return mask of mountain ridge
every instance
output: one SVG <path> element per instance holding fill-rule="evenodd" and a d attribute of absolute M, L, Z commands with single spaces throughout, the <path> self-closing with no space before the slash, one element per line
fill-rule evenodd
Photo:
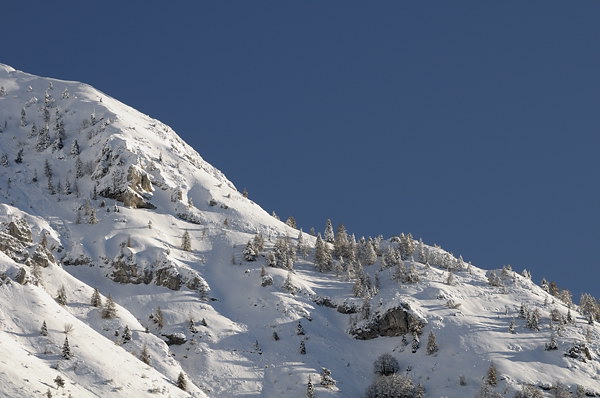
<path fill-rule="evenodd" d="M 534 284 L 527 272 L 520 274 L 509 268 L 485 272 L 439 248 L 413 240 L 409 235 L 359 240 L 339 229 L 328 244 L 274 218 L 236 189 L 234 185 L 167 126 L 85 84 L 33 76 L 0 64 L 2 150 L 0 220 L 3 226 L 1 244 L 3 357 L 20 359 L 20 366 L 5 362 L 0 368 L 2 391 L 9 396 L 39 396 L 49 389 L 55 394 L 82 396 L 259 396 L 304 395 L 309 374 L 317 385 L 322 367 L 330 369 L 337 383 L 317 387 L 317 396 L 362 397 L 373 380 L 372 363 L 381 353 L 392 352 L 402 364 L 403 372 L 425 388 L 426 396 L 469 396 L 481 392 L 485 368 L 493 361 L 502 376 L 497 389 L 511 395 L 525 384 L 556 390 L 558 381 L 575 391 L 575 384 L 600 397 L 598 323 L 588 324 L 576 307 Z M 94 288 L 100 289 L 105 304 L 109 295 L 117 302 L 117 316 L 103 318 L 103 309 L 89 305 Z M 61 359 L 60 348 L 66 335 L 73 344 L 74 360 Z M 438 338 L 439 350 L 428 355 L 423 341 L 432 331 Z M 188 380 L 186 393 L 175 385 L 180 372 Z M 63 285 L 68 295 L 64 306 L 54 300 Z M 70 382 L 66 388 L 51 385 L 57 374 Z M 48 320 L 49 336 L 38 336 L 42 321 Z M 151 355 L 150 365 L 138 360 L 145 348 Z M 125 325 L 132 331 L 132 339 L 124 341 Z M 557 350 L 544 349 L 556 337 Z M 262 250 L 255 239 L 260 235 L 265 240 Z M 565 355 L 579 347 L 574 359 Z M 318 253 L 331 257 L 321 263 Z M 115 369 L 115 361 L 128 365 Z M 306 331 L 298 335 L 299 323 Z"/>

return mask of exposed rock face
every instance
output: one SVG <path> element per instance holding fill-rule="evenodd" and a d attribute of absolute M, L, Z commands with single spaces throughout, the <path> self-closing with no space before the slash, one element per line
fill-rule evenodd
<path fill-rule="evenodd" d="M 15 281 L 20 284 L 23 285 L 28 282 L 27 272 L 24 268 L 20 268 L 17 272 L 14 278 Z"/>
<path fill-rule="evenodd" d="M 153 276 L 151 271 L 144 270 L 140 270 L 136 263 L 127 261 L 122 257 L 116 259 L 112 261 L 113 271 L 110 277 L 114 282 L 137 284 L 143 283 L 148 284 L 152 281 Z"/>
<path fill-rule="evenodd" d="M 162 268 L 157 270 L 155 274 L 156 276 L 155 283 L 160 286 L 164 286 L 172 290 L 179 290 L 183 284 L 181 275 L 173 268 Z"/>
<path fill-rule="evenodd" d="M 376 338 L 382 336 L 401 336 L 410 333 L 420 333 L 425 324 L 425 320 L 415 315 L 407 304 L 403 304 L 401 307 L 397 307 L 390 309 L 383 313 L 378 313 L 365 324 L 350 331 L 355 338 L 365 340 Z"/>
<path fill-rule="evenodd" d="M 19 218 L 12 221 L 8 223 L 7 230 L 8 234 L 12 236 L 24 244 L 28 243 L 32 243 L 32 235 L 31 230 L 29 226 L 25 220 L 21 218 Z"/>

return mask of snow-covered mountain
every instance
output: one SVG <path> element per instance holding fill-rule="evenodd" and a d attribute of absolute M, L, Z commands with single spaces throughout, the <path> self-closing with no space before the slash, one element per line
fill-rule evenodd
<path fill-rule="evenodd" d="M 567 295 L 533 283 L 527 272 L 518 273 L 508 268 L 487 272 L 406 235 L 388 238 L 356 239 L 341 229 L 324 234 L 333 244 L 301 232 L 271 216 L 242 193 L 167 126 L 84 84 L 32 76 L 0 63 L 0 394 L 9 397 L 63 396 L 84 397 L 198 397 L 306 397 L 309 377 L 316 397 L 363 397 L 372 382 L 371 397 L 395 376 L 381 376 L 377 383 L 372 364 L 385 352 L 399 363 L 395 372 L 414 381 L 413 395 L 433 397 L 510 396 L 529 386 L 547 396 L 569 389 L 575 395 L 600 396 L 600 327 L 592 318 L 600 312 L 597 303 L 582 308 L 569 304 Z M 497 384 L 488 383 L 490 368 L 497 370 Z M 101 294 L 99 307 L 91 303 L 95 288 Z"/>

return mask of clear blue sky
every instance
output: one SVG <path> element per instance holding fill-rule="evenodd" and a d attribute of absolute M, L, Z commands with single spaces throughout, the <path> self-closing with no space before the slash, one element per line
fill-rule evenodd
<path fill-rule="evenodd" d="M 183 2 L 129 1 L 84 2 L 80 1 L 12 1 L 2 5 L 0 61 L 27 72 L 90 83 L 108 94 L 168 124 L 241 189 L 247 187 L 253 200 L 284 218 L 292 214 L 306 231 L 312 226 L 321 231 L 327 218 L 344 225 L 358 236 L 409 232 L 429 243 L 436 243 L 486 269 L 511 264 L 519 271 L 528 267 L 537 283 L 543 276 L 574 292 L 576 301 L 583 290 L 599 297 L 600 138 L 600 2 L 596 1 L 426 1 L 205 1 Z"/>

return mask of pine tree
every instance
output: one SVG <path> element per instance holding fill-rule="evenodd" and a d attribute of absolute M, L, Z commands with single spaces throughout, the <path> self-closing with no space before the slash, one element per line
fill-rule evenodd
<path fill-rule="evenodd" d="M 57 297 L 55 299 L 59 304 L 64 306 L 65 305 L 67 304 L 67 298 L 66 291 L 64 287 L 65 286 L 61 286 L 58 291 L 57 293 Z"/>
<path fill-rule="evenodd" d="M 131 331 L 128 326 L 129 325 L 126 325 L 123 332 L 123 342 L 125 343 L 131 341 L 132 337 Z"/>
<path fill-rule="evenodd" d="M 326 242 L 330 243 L 334 243 L 335 239 L 332 223 L 330 219 L 327 219 L 324 233 L 323 238 Z"/>
<path fill-rule="evenodd" d="M 60 375 L 59 376 L 58 374 L 54 380 L 55 384 L 56 382 L 57 388 L 57 389 L 62 388 L 64 387 L 65 383 L 64 381 Z"/>
<path fill-rule="evenodd" d="M 45 320 L 44 320 L 41 328 L 40 333 L 43 336 L 48 336 L 48 332 L 47 327 Z"/>
<path fill-rule="evenodd" d="M 102 318 L 109 319 L 116 317 L 117 310 L 116 305 L 111 295 L 109 295 L 106 300 L 104 307 L 102 311 Z"/>
<path fill-rule="evenodd" d="M 187 382 L 183 372 L 180 372 L 178 376 L 177 383 L 177 387 L 181 389 L 182 390 L 186 391 L 187 387 Z"/>
<path fill-rule="evenodd" d="M 164 325 L 164 317 L 162 311 L 160 307 L 157 307 L 156 313 L 153 315 L 153 319 L 156 324 L 159 328 L 162 328 Z"/>
<path fill-rule="evenodd" d="M 98 289 L 96 287 L 91 297 L 90 304 L 95 307 L 101 307 L 102 305 L 102 300 Z"/>
<path fill-rule="evenodd" d="M 317 237 L 315 248 L 315 259 L 314 261 L 317 268 L 320 272 L 325 272 L 331 270 L 332 260 L 331 255 L 328 248 L 326 243 L 324 242 L 319 234 Z"/>
<path fill-rule="evenodd" d="M 77 140 L 75 139 L 72 144 L 71 147 L 70 153 L 73 157 L 77 157 L 80 153 L 80 148 Z"/>
<path fill-rule="evenodd" d="M 321 380 L 320 384 L 326 387 L 330 387 L 336 384 L 336 382 L 331 375 L 331 371 L 328 369 L 323 367 L 321 373 Z"/>
<path fill-rule="evenodd" d="M 486 375 L 485 384 L 492 386 L 496 386 L 498 381 L 497 370 L 495 364 L 492 362 L 489 367 Z"/>
<path fill-rule="evenodd" d="M 300 321 L 298 321 L 296 329 L 296 334 L 299 335 L 305 335 L 305 332 L 303 327 Z"/>
<path fill-rule="evenodd" d="M 185 251 L 191 251 L 192 249 L 191 241 L 191 237 L 189 233 L 190 232 L 186 230 L 183 235 L 182 240 L 181 248 Z"/>
<path fill-rule="evenodd" d="M 96 214 L 96 210 L 93 208 L 91 208 L 90 211 L 89 216 L 88 223 L 92 225 L 97 224 L 99 221 Z"/>
<path fill-rule="evenodd" d="M 337 229 L 337 232 L 334 239 L 334 247 L 333 254 L 334 258 L 347 257 L 347 253 L 349 242 L 348 234 L 347 234 L 345 226 L 342 224 L 340 224 Z"/>
<path fill-rule="evenodd" d="M 253 240 L 249 240 L 246 246 L 242 254 L 243 254 L 244 260 L 250 262 L 256 261 L 256 258 L 257 254 L 253 244 Z"/>
<path fill-rule="evenodd" d="M 296 229 L 297 228 L 297 224 L 295 218 L 293 216 L 289 216 L 286 221 L 285 223 L 292 228 Z"/>
<path fill-rule="evenodd" d="M 297 289 L 296 288 L 293 283 L 292 278 L 292 272 L 290 271 L 288 271 L 286 278 L 283 285 L 282 286 L 283 289 L 288 291 L 293 294 L 295 293 Z"/>
<path fill-rule="evenodd" d="M 427 344 L 426 351 L 428 355 L 432 355 L 433 354 L 439 350 L 439 347 L 436 340 L 436 337 L 433 331 L 430 331 L 428 338 Z"/>
<path fill-rule="evenodd" d="M 147 347 L 146 344 L 144 344 L 141 352 L 140 355 L 139 359 L 143 362 L 148 365 L 150 365 L 151 361 L 151 357 L 150 355 Z"/>
<path fill-rule="evenodd" d="M 300 342 L 299 351 L 300 354 L 304 355 L 306 354 L 306 350 L 305 341 L 303 338 Z"/>
<path fill-rule="evenodd" d="M 313 385 L 310 374 L 307 382 L 306 397 L 309 398 L 315 398 L 314 386 Z"/>
<path fill-rule="evenodd" d="M 68 339 L 68 337 L 65 337 L 65 338 L 62 350 L 62 355 L 63 359 L 67 360 L 71 359 L 72 356 Z"/>

